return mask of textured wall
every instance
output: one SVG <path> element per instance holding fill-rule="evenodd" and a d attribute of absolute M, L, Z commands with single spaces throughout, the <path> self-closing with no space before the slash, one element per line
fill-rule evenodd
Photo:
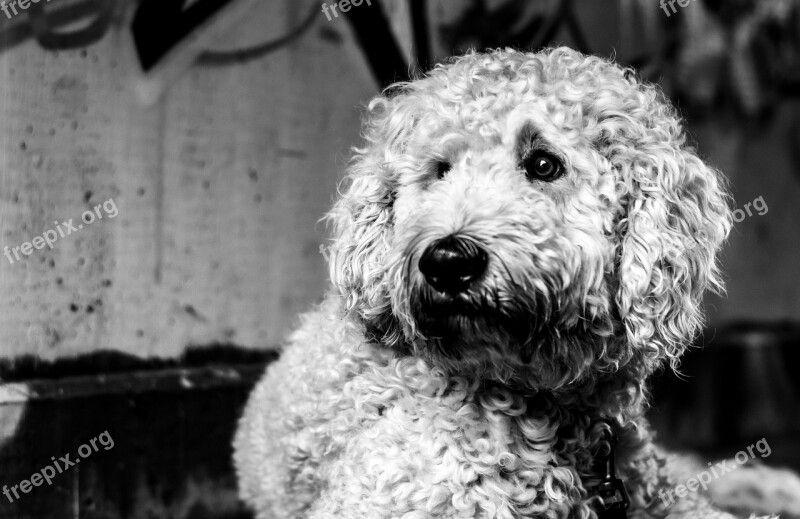
<path fill-rule="evenodd" d="M 0 247 L 15 247 L 71 218 L 77 227 L 82 212 L 112 197 L 119 215 L 97 221 L 14 263 L 0 255 L 0 357 L 28 353 L 50 358 L 107 348 L 143 355 L 174 356 L 190 343 L 231 342 L 249 346 L 275 346 L 300 310 L 321 296 L 327 274 L 319 250 L 325 227 L 316 223 L 330 203 L 337 179 L 358 136 L 359 106 L 376 88 L 342 18 L 327 23 L 322 14 L 314 27 L 301 38 L 275 52 L 247 64 L 212 69 L 194 68 L 181 77 L 157 106 L 145 108 L 136 103 L 128 76 L 133 63 L 126 57 L 119 35 L 112 33 L 86 50 L 48 54 L 30 41 L 0 56 Z M 225 47 L 253 44 L 279 37 L 303 21 L 309 4 L 287 0 L 265 3 L 223 43 Z"/>

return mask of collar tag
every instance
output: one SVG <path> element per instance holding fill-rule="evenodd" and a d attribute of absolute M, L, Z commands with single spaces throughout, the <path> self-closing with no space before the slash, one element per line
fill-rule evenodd
<path fill-rule="evenodd" d="M 616 438 L 610 427 L 604 430 L 608 444 L 608 452 L 596 460 L 598 467 L 602 470 L 603 478 L 595 488 L 594 493 L 599 499 L 596 508 L 598 519 L 627 519 L 627 510 L 630 504 L 629 495 L 622 479 L 617 477 L 615 463 L 615 450 Z"/>

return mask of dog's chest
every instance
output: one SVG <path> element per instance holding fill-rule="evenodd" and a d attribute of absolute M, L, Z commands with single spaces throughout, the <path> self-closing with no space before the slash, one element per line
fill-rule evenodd
<path fill-rule="evenodd" d="M 581 475 L 589 472 L 592 459 L 587 430 L 590 419 L 573 414 L 546 397 L 525 398 L 503 388 L 480 388 L 463 380 L 425 379 L 421 377 L 381 384 L 356 384 L 347 392 L 354 403 L 353 415 L 345 420 L 357 428 L 334 463 L 339 476 L 357 476 L 366 487 L 363 494 L 382 494 L 400 510 L 424 510 L 446 517 L 512 517 L 552 510 L 556 517 L 566 517 L 583 505 Z"/>

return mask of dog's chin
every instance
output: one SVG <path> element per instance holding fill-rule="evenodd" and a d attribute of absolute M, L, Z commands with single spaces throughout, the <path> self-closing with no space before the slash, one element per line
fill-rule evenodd
<path fill-rule="evenodd" d="M 413 354 L 420 355 L 433 365 L 449 374 L 496 382 L 523 390 L 555 389 L 578 380 L 580 363 L 570 357 L 569 352 L 554 352 L 555 338 L 549 334 L 546 315 L 541 315 L 539 320 L 529 311 L 530 305 L 497 307 L 498 298 L 467 293 L 453 296 L 434 291 L 426 287 L 431 292 L 412 299 L 413 316 L 422 338 L 414 342 Z M 583 354 L 575 351 L 573 356 Z"/>
<path fill-rule="evenodd" d="M 510 317 L 508 313 L 489 303 L 490 300 L 475 293 L 466 292 L 461 294 L 451 295 L 436 291 L 426 286 L 418 295 L 414 309 L 414 317 L 420 331 L 426 337 L 426 346 L 430 355 L 444 357 L 451 361 L 478 359 L 485 356 L 491 351 L 501 351 L 506 354 L 517 353 L 530 343 L 531 328 L 529 322 L 521 322 Z"/>

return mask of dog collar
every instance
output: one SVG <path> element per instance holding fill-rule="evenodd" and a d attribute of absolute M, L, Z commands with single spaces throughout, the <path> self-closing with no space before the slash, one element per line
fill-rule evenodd
<path fill-rule="evenodd" d="M 604 439 L 609 448 L 597 456 L 594 461 L 595 472 L 601 475 L 601 480 L 594 488 L 592 495 L 597 498 L 594 503 L 598 519 L 627 519 L 627 510 L 630 504 L 630 499 L 623 480 L 617 477 L 615 462 L 615 446 L 617 439 L 609 422 L 607 427 L 603 428 Z"/>

